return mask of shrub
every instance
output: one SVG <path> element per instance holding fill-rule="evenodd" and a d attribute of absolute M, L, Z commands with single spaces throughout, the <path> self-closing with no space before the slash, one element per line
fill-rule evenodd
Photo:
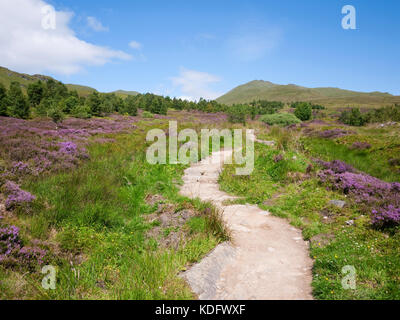
<path fill-rule="evenodd" d="M 276 113 L 278 114 L 264 115 L 259 119 L 263 122 L 269 125 L 273 125 L 286 126 L 293 124 L 297 124 L 301 122 L 295 115 L 288 113 Z"/>
<path fill-rule="evenodd" d="M 390 121 L 395 121 L 400 122 L 400 105 L 395 104 L 397 105 L 393 106 L 390 106 L 373 110 L 368 112 L 369 113 L 365 116 L 368 118 L 368 122 L 372 123 Z"/>
<path fill-rule="evenodd" d="M 7 99 L 9 114 L 11 116 L 17 118 L 26 119 L 30 116 L 30 111 L 29 106 L 27 100 L 22 92 L 20 84 L 17 82 L 12 82 L 9 89 Z"/>
<path fill-rule="evenodd" d="M 331 130 L 326 130 L 318 133 L 319 137 L 327 139 L 334 139 L 338 138 L 351 134 L 351 132 L 341 129 L 329 129 Z"/>
<path fill-rule="evenodd" d="M 59 107 L 53 107 L 49 112 L 49 116 L 53 121 L 53 122 L 57 124 L 63 121 L 65 117 L 64 113 L 63 113 Z"/>
<path fill-rule="evenodd" d="M 352 108 L 351 110 L 347 110 L 342 112 L 339 119 L 342 123 L 353 126 L 363 126 L 367 121 L 367 115 L 363 115 L 358 108 Z"/>
<path fill-rule="evenodd" d="M 350 148 L 350 149 L 357 150 L 363 150 L 370 149 L 372 147 L 371 144 L 370 144 L 366 142 L 354 142 Z"/>
<path fill-rule="evenodd" d="M 90 109 L 87 105 L 78 105 L 71 110 L 71 115 L 74 117 L 82 119 L 86 119 L 91 118 L 91 114 Z"/>
<path fill-rule="evenodd" d="M 123 105 L 121 109 L 117 111 L 122 114 L 127 114 L 131 116 L 135 116 L 137 115 L 137 111 L 136 98 L 133 96 L 128 96 L 125 100 Z"/>
<path fill-rule="evenodd" d="M 74 96 L 69 96 L 64 102 L 64 107 L 62 111 L 68 114 L 71 113 L 72 110 L 77 107 L 79 103 L 79 99 L 78 98 Z"/>
<path fill-rule="evenodd" d="M 256 115 L 273 114 L 277 112 L 278 110 L 283 109 L 284 105 L 282 102 L 276 101 L 271 101 L 262 100 L 258 101 L 253 101 L 250 105 L 250 111 L 252 115 Z"/>
<path fill-rule="evenodd" d="M 326 108 L 324 106 L 316 104 L 312 104 L 311 106 L 313 110 L 325 110 Z"/>
<path fill-rule="evenodd" d="M 142 116 L 144 118 L 154 118 L 154 115 L 151 113 L 147 111 L 143 111 Z"/>
<path fill-rule="evenodd" d="M 29 85 L 27 89 L 28 99 L 32 106 L 38 106 L 42 100 L 44 96 L 45 91 L 45 87 L 41 81 L 37 81 L 37 82 L 30 84 Z"/>
<path fill-rule="evenodd" d="M 7 181 L 3 187 L 4 189 L 4 193 L 8 196 L 5 202 L 5 206 L 7 210 L 10 210 L 18 206 L 25 205 L 30 203 L 37 198 L 28 192 L 21 189 L 20 188 L 17 184 L 11 181 Z"/>
<path fill-rule="evenodd" d="M 301 120 L 304 121 L 310 120 L 312 116 L 312 109 L 311 104 L 307 103 L 304 102 L 297 105 L 295 110 L 294 115 Z"/>
<path fill-rule="evenodd" d="M 1 82 L 0 85 L 0 116 L 6 116 L 8 115 L 7 110 L 7 100 L 6 102 L 7 95 L 7 91 L 5 87 Z"/>
<path fill-rule="evenodd" d="M 24 246 L 20 237 L 20 229 L 14 225 L 8 226 L 2 226 L 0 223 L 0 264 L 5 266 L 9 266 L 18 265 L 26 269 L 34 270 L 37 265 L 43 265 L 47 259 L 46 258 L 48 252 L 36 245 L 35 243 L 33 247 L 29 246 Z M 36 240 L 31 242 L 37 242 Z"/>
<path fill-rule="evenodd" d="M 246 110 L 245 106 L 239 105 L 233 105 L 228 111 L 228 121 L 232 123 L 243 123 L 245 126 L 246 122 Z"/>

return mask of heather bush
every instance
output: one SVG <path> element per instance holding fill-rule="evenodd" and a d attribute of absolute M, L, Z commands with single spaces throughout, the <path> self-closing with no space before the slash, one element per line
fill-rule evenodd
<path fill-rule="evenodd" d="M 28 192 L 21 189 L 20 188 L 17 184 L 11 181 L 7 181 L 4 185 L 3 188 L 4 192 L 7 197 L 5 201 L 5 206 L 7 210 L 10 210 L 20 206 L 25 206 L 29 204 L 34 200 L 37 199 L 32 194 Z"/>
<path fill-rule="evenodd" d="M 15 226 L 0 227 L 0 262 L 2 262 L 6 257 L 11 255 L 15 250 L 19 250 L 21 247 L 21 242 L 19 238 L 19 230 L 20 229 Z"/>
<path fill-rule="evenodd" d="M 296 124 L 301 122 L 295 115 L 288 113 L 276 113 L 278 114 L 265 115 L 261 116 L 260 120 L 265 123 L 269 125 L 287 126 L 292 124 Z"/>
<path fill-rule="evenodd" d="M 371 148 L 372 147 L 371 144 L 370 144 L 366 142 L 354 142 L 350 148 L 354 150 L 366 150 Z"/>
<path fill-rule="evenodd" d="M 61 124 L 57 126 L 49 120 L 42 120 L 28 121 L 24 120 L 0 117 L 0 157 L 2 160 L 3 172 L 0 179 L 18 181 L 26 175 L 38 175 L 47 172 L 71 169 L 77 166 L 81 160 L 87 159 L 88 155 L 85 146 L 91 137 L 100 134 L 118 133 L 127 132 L 134 128 L 133 123 L 137 120 L 132 117 L 126 117 L 114 115 L 109 119 L 95 119 L 85 120 L 73 118 L 68 118 Z"/>
<path fill-rule="evenodd" d="M 400 224 L 400 183 L 388 183 L 361 172 L 357 172 L 354 168 L 341 161 L 323 162 L 325 161 L 316 161 L 325 168 L 318 175 L 321 181 L 328 184 L 332 189 L 341 191 L 345 194 L 352 196 L 356 203 L 362 204 L 362 209 L 371 215 L 372 223 L 378 227 L 382 227 Z"/>
<path fill-rule="evenodd" d="M 322 138 L 329 139 L 333 139 L 345 136 L 349 134 L 351 134 L 351 132 L 341 129 L 333 129 L 329 130 L 325 130 L 318 133 L 318 136 Z"/>
<path fill-rule="evenodd" d="M 38 246 L 37 241 L 33 241 L 34 246 L 24 246 L 19 234 L 20 230 L 19 228 L 13 225 L 9 226 L 2 226 L 0 218 L 0 264 L 1 264 L 7 267 L 17 267 L 30 270 L 35 269 L 37 265 L 43 265 L 46 261 L 48 251 Z"/>

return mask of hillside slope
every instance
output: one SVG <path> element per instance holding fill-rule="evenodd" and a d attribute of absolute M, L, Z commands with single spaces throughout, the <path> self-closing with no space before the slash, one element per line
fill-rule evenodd
<path fill-rule="evenodd" d="M 329 106 L 344 106 L 348 105 L 361 106 L 378 106 L 388 104 L 400 103 L 400 96 L 394 96 L 388 93 L 375 92 L 365 93 L 329 87 L 323 88 L 308 88 L 292 84 L 286 85 L 280 85 L 267 81 L 255 80 L 235 88 L 217 99 L 218 102 L 226 104 L 243 103 L 247 103 L 256 100 L 275 100 L 284 102 L 303 101 L 308 101 L 316 103 L 320 103 Z"/>
<path fill-rule="evenodd" d="M 28 85 L 39 80 L 42 81 L 46 81 L 50 79 L 57 80 L 49 76 L 41 75 L 35 74 L 37 75 L 32 75 L 20 73 L 16 72 L 0 66 L 0 82 L 8 88 L 13 81 L 19 82 L 21 84 L 23 91 L 26 91 Z M 93 92 L 98 90 L 91 87 L 75 84 L 66 84 L 66 87 L 70 90 L 76 90 L 80 96 L 86 96 Z M 118 91 L 111 92 L 123 98 L 127 97 L 129 95 L 136 95 L 139 93 L 135 91 L 116 90 Z"/>

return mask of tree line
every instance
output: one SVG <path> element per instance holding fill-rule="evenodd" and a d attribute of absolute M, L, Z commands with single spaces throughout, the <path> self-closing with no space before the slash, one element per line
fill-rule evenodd
<path fill-rule="evenodd" d="M 159 96 L 151 93 L 132 95 L 122 98 L 113 93 L 100 93 L 95 91 L 86 96 L 80 96 L 76 90 L 70 90 L 61 82 L 51 79 L 43 82 L 39 81 L 29 84 L 24 95 L 19 82 L 12 82 L 7 90 L 0 82 L 0 116 L 7 116 L 25 119 L 42 116 L 50 117 L 56 122 L 62 121 L 64 117 L 68 115 L 79 118 L 103 117 L 113 113 L 135 116 L 139 109 L 155 114 L 167 115 L 168 109 L 183 110 L 189 111 L 194 110 L 211 113 L 222 112 L 228 114 L 228 121 L 235 123 L 245 123 L 249 117 L 254 120 L 259 115 L 268 115 L 277 113 L 286 106 L 283 102 L 277 101 L 255 100 L 247 104 L 235 104 L 229 107 L 214 100 L 201 99 L 195 102 L 174 98 Z M 290 106 L 295 109 L 295 116 L 304 122 L 312 117 L 312 110 L 326 109 L 324 107 L 306 102 L 294 102 Z"/>
<path fill-rule="evenodd" d="M 167 114 L 168 109 L 172 108 L 178 110 L 197 110 L 205 112 L 226 112 L 228 107 L 215 101 L 210 101 L 203 99 L 197 102 L 190 101 L 174 98 L 160 96 L 148 93 L 128 96 L 124 99 L 113 93 L 100 93 L 96 91 L 91 93 L 86 97 L 80 96 L 76 90 L 70 90 L 61 82 L 50 79 L 44 82 L 40 81 L 31 84 L 27 87 L 26 94 L 23 93 L 21 86 L 18 82 L 12 82 L 8 90 L 4 85 L 0 83 L 0 116 L 6 116 L 24 119 L 40 116 L 50 117 L 56 120 L 62 119 L 64 116 L 69 115 L 80 118 L 103 117 L 116 112 L 133 116 L 137 115 L 137 111 L 139 108 L 154 114 Z"/>
<path fill-rule="evenodd" d="M 359 108 L 352 108 L 348 110 L 345 110 L 340 114 L 339 121 L 345 124 L 353 126 L 363 126 L 369 123 L 378 123 L 388 121 L 400 122 L 400 105 L 396 104 L 392 106 L 388 106 L 380 108 L 373 109 L 366 112 L 361 112 Z"/>

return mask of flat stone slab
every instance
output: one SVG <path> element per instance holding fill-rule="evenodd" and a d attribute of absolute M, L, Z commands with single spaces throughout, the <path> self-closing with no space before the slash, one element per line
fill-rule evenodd
<path fill-rule="evenodd" d="M 343 208 L 346 204 L 346 202 L 345 201 L 337 200 L 333 200 L 329 201 L 329 204 L 333 205 L 339 208 Z"/>

